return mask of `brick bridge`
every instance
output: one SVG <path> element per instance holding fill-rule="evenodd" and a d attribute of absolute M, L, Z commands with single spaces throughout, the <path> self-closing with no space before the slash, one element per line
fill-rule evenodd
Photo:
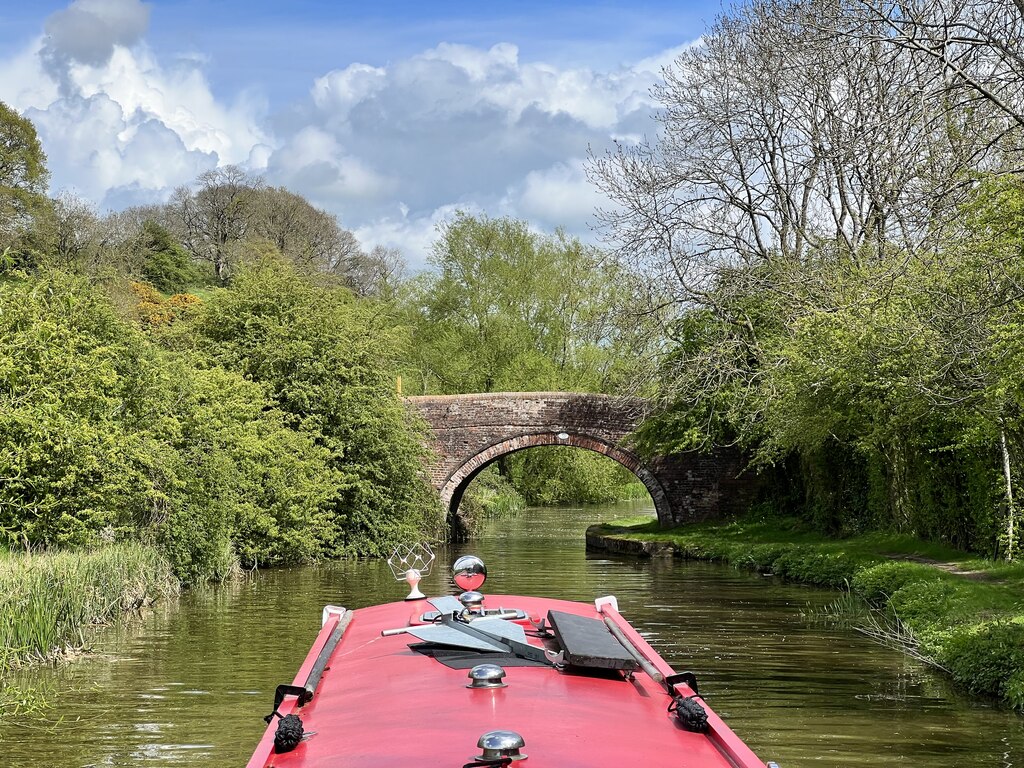
<path fill-rule="evenodd" d="M 463 494 L 474 477 L 487 465 L 506 454 L 533 447 L 554 445 L 578 447 L 604 454 L 631 470 L 650 492 L 662 527 L 722 516 L 738 510 L 749 501 L 753 483 L 738 454 L 727 450 L 709 454 L 685 453 L 642 459 L 628 447 L 624 439 L 647 417 L 648 401 L 603 395 L 554 392 L 498 393 L 408 397 L 405 402 L 416 408 L 432 429 L 435 459 L 428 471 L 451 523 L 457 525 L 456 513 Z"/>

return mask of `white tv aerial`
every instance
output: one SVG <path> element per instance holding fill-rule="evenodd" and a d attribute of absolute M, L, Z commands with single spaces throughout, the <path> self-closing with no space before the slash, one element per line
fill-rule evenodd
<path fill-rule="evenodd" d="M 422 577 L 429 574 L 435 555 L 427 543 L 418 543 L 414 545 L 398 545 L 387 562 L 397 581 L 404 581 L 409 584 L 411 590 L 405 600 L 414 600 L 425 599 L 425 595 L 419 590 L 418 585 Z"/>

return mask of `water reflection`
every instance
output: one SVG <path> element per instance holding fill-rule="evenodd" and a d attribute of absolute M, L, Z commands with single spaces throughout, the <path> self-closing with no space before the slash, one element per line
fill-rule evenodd
<path fill-rule="evenodd" d="M 582 601 L 616 593 L 623 611 L 677 669 L 697 672 L 704 695 L 759 754 L 788 768 L 895 764 L 897 760 L 919 767 L 1024 766 L 1024 719 L 989 702 L 952 693 L 944 678 L 904 656 L 882 649 L 850 630 L 806 622 L 800 615 L 834 600 L 834 593 L 789 585 L 715 565 L 585 555 L 581 533 L 588 523 L 629 513 L 621 508 L 531 510 L 516 520 L 496 521 L 472 544 L 438 554 L 439 568 L 420 585 L 427 594 L 446 591 L 446 563 L 470 550 L 484 558 L 490 571 L 486 591 L 549 593 Z M 13 723 L 0 732 L 8 764 L 54 766 L 243 765 L 259 737 L 276 683 L 290 681 L 319 625 L 320 608 L 327 602 L 355 607 L 404 596 L 407 585 L 396 582 L 384 562 L 349 561 L 321 566 L 259 573 L 243 583 L 183 596 L 180 605 L 153 613 L 131 632 L 103 634 L 96 657 L 54 670 L 37 670 L 20 676 L 20 683 L 55 690 L 50 722 Z"/>

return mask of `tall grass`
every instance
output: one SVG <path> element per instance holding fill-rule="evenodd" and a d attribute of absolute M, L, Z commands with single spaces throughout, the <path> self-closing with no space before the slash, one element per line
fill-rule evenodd
<path fill-rule="evenodd" d="M 124 614 L 138 609 L 154 600 L 176 594 L 180 586 L 167 561 L 156 549 L 138 544 L 124 543 L 86 552 L 13 553 L 0 549 L 0 673 L 27 661 L 52 659 L 84 645 L 83 631 L 87 626 L 107 623 Z"/>

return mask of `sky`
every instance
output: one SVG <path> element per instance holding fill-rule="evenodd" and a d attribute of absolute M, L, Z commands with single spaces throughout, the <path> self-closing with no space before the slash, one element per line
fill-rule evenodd
<path fill-rule="evenodd" d="M 657 134 L 651 90 L 663 68 L 695 40 L 722 9 L 712 0 L 632 2 L 386 2 L 229 0 L 76 0 L 70 2 L 0 0 L 0 99 L 34 121 L 51 169 L 51 193 L 66 190 L 92 201 L 100 212 L 167 200 L 173 190 L 210 169 L 235 163 L 274 186 L 284 186 L 333 214 L 367 247 L 398 247 L 414 270 L 424 266 L 438 225 L 458 211 L 526 219 L 538 232 L 561 228 L 588 241 L 596 241 L 594 211 L 603 201 L 585 174 L 588 152 L 604 152 L 614 141 L 635 142 Z"/>

